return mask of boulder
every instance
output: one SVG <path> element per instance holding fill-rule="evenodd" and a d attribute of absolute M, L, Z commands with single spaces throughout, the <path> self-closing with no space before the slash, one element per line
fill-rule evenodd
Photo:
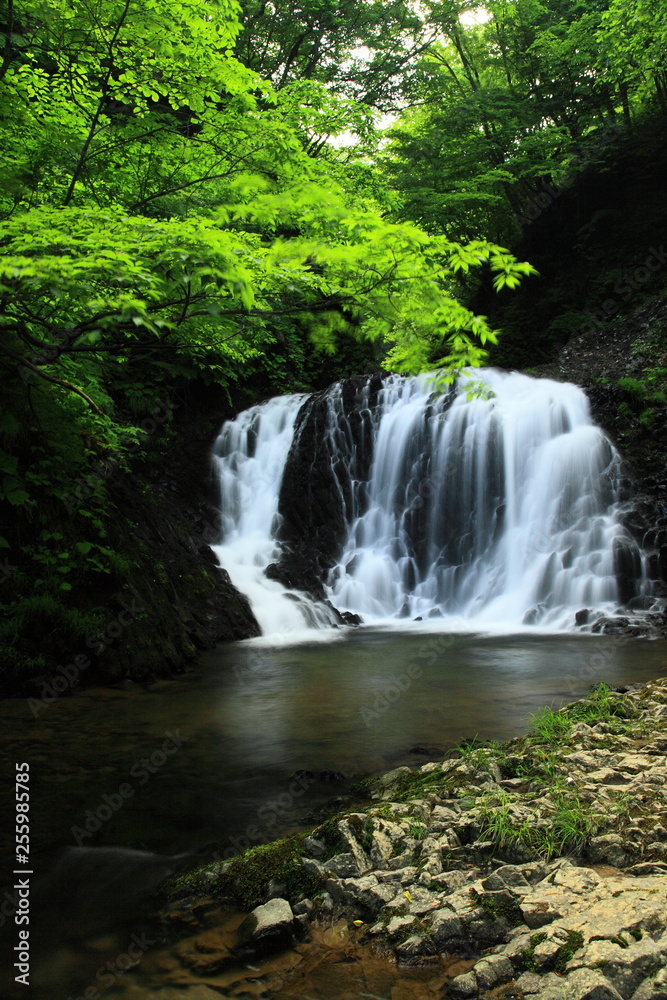
<path fill-rule="evenodd" d="M 578 970 L 568 975 L 565 984 L 565 990 L 561 984 L 561 991 L 558 995 L 559 1000 L 564 996 L 568 996 L 573 1000 L 622 1000 L 622 996 L 613 986 L 601 971 L 586 968 Z M 538 993 L 538 999 L 542 1000 L 542 994 Z"/>
<path fill-rule="evenodd" d="M 243 922 L 239 928 L 239 944 L 244 945 L 249 945 L 261 951 L 271 950 L 288 946 L 291 941 L 294 928 L 294 916 L 289 902 L 282 898 L 275 898 L 262 905 L 255 908 Z"/>
<path fill-rule="evenodd" d="M 507 982 L 513 978 L 513 967 L 509 960 L 502 954 L 496 954 L 484 958 L 475 964 L 474 971 L 479 990 L 488 990 L 493 988 L 502 983 Z"/>

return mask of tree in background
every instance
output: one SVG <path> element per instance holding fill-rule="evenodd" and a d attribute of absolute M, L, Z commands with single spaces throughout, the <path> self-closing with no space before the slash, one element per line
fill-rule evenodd
<path fill-rule="evenodd" d="M 660 97 L 662 57 L 658 32 L 650 37 L 648 5 L 635 4 L 630 18 L 626 4 L 595 0 L 573 3 L 556 0 L 492 0 L 477 7 L 478 20 L 461 17 L 475 5 L 450 0 L 429 4 L 426 20 L 438 29 L 438 38 L 422 56 L 417 73 L 420 82 L 418 100 L 402 114 L 390 133 L 390 142 L 381 159 L 388 176 L 404 197 L 400 217 L 413 219 L 433 231 L 448 231 L 463 240 L 483 233 L 504 242 L 515 242 L 521 230 L 517 223 L 527 202 L 543 193 L 545 185 L 566 183 L 595 156 L 608 135 L 616 135 L 647 102 L 651 86 Z"/>

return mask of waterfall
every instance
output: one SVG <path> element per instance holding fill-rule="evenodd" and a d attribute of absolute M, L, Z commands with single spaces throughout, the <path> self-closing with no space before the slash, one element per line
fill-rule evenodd
<path fill-rule="evenodd" d="M 263 634 L 273 637 L 297 635 L 305 628 L 323 627 L 335 624 L 336 616 L 324 605 L 267 577 L 265 571 L 280 555 L 276 534 L 280 524 L 278 505 L 283 470 L 293 437 L 295 420 L 306 395 L 294 395 L 275 398 L 241 413 L 236 419 L 225 423 L 214 447 L 214 463 L 218 472 L 221 494 L 222 542 L 212 547 L 222 565 L 229 573 L 235 586 L 248 597 Z"/>
<path fill-rule="evenodd" d="M 391 619 L 464 619 L 472 627 L 505 629 L 530 625 L 558 629 L 574 627 L 575 613 L 587 608 L 589 620 L 618 612 L 619 604 L 651 594 L 643 554 L 624 528 L 619 515 L 620 458 L 605 434 L 591 422 L 587 397 L 578 386 L 488 369 L 460 379 L 456 389 L 438 394 L 429 377 L 386 376 L 372 394 L 370 379 L 358 386 L 339 382 L 322 395 L 276 398 L 225 424 L 217 444 L 225 535 L 216 552 L 237 586 L 250 597 L 264 631 L 334 622 L 329 606 L 277 581 L 295 549 L 319 568 L 328 602 L 340 611 L 361 615 L 366 623 Z M 317 500 L 290 489 L 294 471 L 305 463 L 326 487 L 329 514 L 317 515 Z M 334 557 L 317 554 L 318 519 L 338 524 L 338 535 L 326 537 Z M 308 441 L 313 453 L 298 454 Z M 274 580 L 263 574 L 271 563 Z M 293 568 L 282 576 L 294 582 Z"/>

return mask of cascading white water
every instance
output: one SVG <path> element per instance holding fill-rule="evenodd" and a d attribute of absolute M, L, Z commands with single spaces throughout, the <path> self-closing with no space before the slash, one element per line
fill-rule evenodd
<path fill-rule="evenodd" d="M 537 623 L 571 627 L 576 610 L 588 607 L 605 614 L 615 611 L 619 598 L 614 555 L 617 545 L 635 547 L 620 523 L 615 506 L 620 478 L 620 459 L 603 432 L 591 423 L 586 395 L 574 385 L 487 370 L 478 374 L 488 393 L 468 398 L 464 379 L 455 398 L 434 395 L 428 378 L 389 378 L 380 394 L 373 463 L 370 471 L 367 507 L 352 525 L 345 549 L 329 580 L 331 601 L 339 608 L 353 610 L 366 618 L 454 616 L 490 626 Z"/>
<path fill-rule="evenodd" d="M 357 391 L 356 412 L 364 415 L 366 431 L 361 442 L 354 434 L 339 385 L 329 390 L 321 459 L 353 472 L 345 503 L 349 529 L 338 563 L 330 572 L 325 588 L 335 608 L 361 615 L 365 622 L 392 619 L 457 617 L 476 627 L 505 629 L 530 624 L 571 629 L 576 611 L 587 607 L 597 615 L 614 613 L 623 596 L 619 590 L 619 560 L 631 569 L 633 594 L 650 593 L 640 552 L 621 524 L 618 509 L 620 459 L 603 432 L 591 423 L 586 394 L 574 385 L 487 370 L 473 373 L 487 391 L 471 396 L 465 376 L 454 393 L 434 393 L 430 378 L 388 376 L 372 406 L 367 387 Z M 312 626 L 334 623 L 329 609 L 266 579 L 262 571 L 281 554 L 276 539 L 279 492 L 297 413 L 307 396 L 274 399 L 226 424 L 216 447 L 221 479 L 225 538 L 215 551 L 240 590 L 248 594 L 264 632 L 304 627 L 304 614 Z"/>
<path fill-rule="evenodd" d="M 334 624 L 335 616 L 323 605 L 266 577 L 264 570 L 279 557 L 280 550 L 275 538 L 279 523 L 278 504 L 282 473 L 293 437 L 295 420 L 306 395 L 294 395 L 275 398 L 241 413 L 235 420 L 226 422 L 215 445 L 214 458 L 220 480 L 223 536 L 221 543 L 212 547 L 222 566 L 228 571 L 235 586 L 248 597 L 263 634 L 276 638 L 301 632 L 304 628 L 323 627 Z"/>

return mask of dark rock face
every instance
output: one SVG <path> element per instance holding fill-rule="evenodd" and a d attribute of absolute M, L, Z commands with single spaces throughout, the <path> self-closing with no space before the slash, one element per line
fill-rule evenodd
<path fill-rule="evenodd" d="M 324 599 L 323 580 L 341 552 L 349 521 L 354 514 L 353 481 L 367 482 L 372 458 L 372 437 L 373 415 L 384 376 L 374 375 L 347 379 L 312 397 L 305 404 L 298 417 L 292 446 L 284 471 L 279 504 L 282 521 L 278 534 L 284 549 L 281 559 L 267 568 L 266 575 L 290 588 L 305 590 L 318 599 Z"/>
<path fill-rule="evenodd" d="M 60 664 L 68 664 L 76 655 L 87 654 L 90 664 L 75 683 L 145 681 L 182 672 L 201 650 L 213 647 L 217 642 L 241 640 L 261 634 L 248 599 L 233 586 L 227 572 L 220 568 L 210 546 L 221 539 L 218 487 L 211 464 L 211 447 L 222 418 L 230 408 L 222 389 L 188 385 L 175 387 L 173 426 L 148 438 L 132 462 L 131 471 L 118 471 L 105 482 L 107 544 L 122 556 L 126 567 L 113 574 L 100 574 L 73 595 L 81 607 L 97 606 L 112 629 L 91 651 L 91 644 L 58 644 L 37 627 L 26 635 L 25 655 L 46 651 L 46 668 L 40 676 L 0 685 L 0 696 L 27 693 L 39 698 Z M 120 614 L 126 624 L 116 629 Z"/>
<path fill-rule="evenodd" d="M 261 631 L 246 596 L 235 589 L 226 570 L 220 568 L 210 546 L 221 538 L 218 486 L 211 464 L 211 443 L 220 425 L 221 399 L 214 389 L 196 391 L 181 390 L 175 417 L 174 435 L 177 446 L 165 451 L 156 439 L 154 449 L 147 449 L 129 477 L 120 477 L 110 485 L 115 507 L 119 512 L 132 511 L 131 523 L 123 517 L 116 518 L 117 550 L 130 552 L 136 564 L 134 575 L 136 593 L 147 612 L 144 620 L 138 620 L 119 646 L 108 658 L 120 675 L 139 680 L 178 671 L 198 652 L 223 641 L 233 641 L 258 636 Z"/>
<path fill-rule="evenodd" d="M 556 360 L 534 370 L 539 376 L 577 383 L 587 391 L 593 418 L 608 434 L 624 458 L 623 500 L 626 506 L 621 516 L 624 526 L 636 544 L 649 555 L 648 575 L 654 582 L 654 594 L 659 598 L 667 595 L 667 405 L 657 400 L 643 401 L 624 386 L 623 379 L 643 380 L 647 369 L 655 363 L 656 349 L 652 337 L 667 324 L 667 299 L 660 298 L 649 304 L 638 306 L 631 315 L 572 338 L 560 352 Z M 635 608 L 636 594 L 635 557 L 631 545 L 615 553 L 617 575 L 623 602 Z"/>

